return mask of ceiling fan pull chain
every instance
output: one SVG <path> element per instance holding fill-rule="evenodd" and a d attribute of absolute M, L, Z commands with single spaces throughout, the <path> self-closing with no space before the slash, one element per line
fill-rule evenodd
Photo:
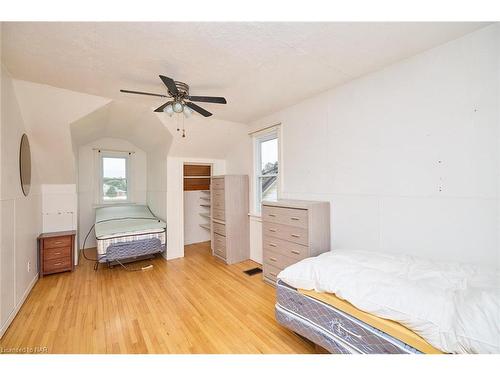
<path fill-rule="evenodd" d="M 182 118 L 182 125 L 183 123 L 182 137 L 184 138 L 186 137 L 185 132 L 185 119 L 183 115 Z"/>

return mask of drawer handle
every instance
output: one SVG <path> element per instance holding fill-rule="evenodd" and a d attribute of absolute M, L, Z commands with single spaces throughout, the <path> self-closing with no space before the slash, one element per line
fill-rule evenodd
<path fill-rule="evenodd" d="M 56 241 L 55 244 L 59 244 L 63 243 L 63 241 Z"/>
<path fill-rule="evenodd" d="M 63 264 L 60 262 L 56 263 L 53 265 L 57 266 Z"/>
<path fill-rule="evenodd" d="M 270 228 L 269 231 L 272 232 L 276 232 L 276 229 L 274 229 Z"/>
<path fill-rule="evenodd" d="M 296 221 L 300 220 L 300 218 L 296 217 L 291 217 L 291 220 L 295 220 Z"/>
<path fill-rule="evenodd" d="M 292 237 L 296 238 L 300 238 L 300 235 L 296 234 L 291 234 Z"/>
<path fill-rule="evenodd" d="M 277 247 L 277 245 L 273 243 L 269 243 L 269 246 L 273 247 Z"/>
<path fill-rule="evenodd" d="M 276 258 L 272 257 L 270 257 L 269 260 L 273 262 L 276 262 L 278 260 Z"/>
<path fill-rule="evenodd" d="M 55 252 L 54 255 L 58 255 L 62 253 L 60 252 Z"/>
<path fill-rule="evenodd" d="M 277 274 L 272 272 L 270 272 L 270 276 L 271 275 L 275 277 L 277 277 Z"/>
<path fill-rule="evenodd" d="M 291 253 L 298 255 L 300 255 L 300 251 L 295 250 L 291 250 Z"/>
<path fill-rule="evenodd" d="M 272 217 L 276 217 L 276 215 L 274 214 L 268 214 L 268 216 Z"/>

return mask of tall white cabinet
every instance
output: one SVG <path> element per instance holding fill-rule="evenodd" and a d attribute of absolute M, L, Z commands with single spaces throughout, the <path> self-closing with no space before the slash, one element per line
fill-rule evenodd
<path fill-rule="evenodd" d="M 247 175 L 223 175 L 219 176 L 213 176 L 211 180 L 211 193 L 212 247 L 213 255 L 221 259 L 228 264 L 240 262 L 249 259 L 249 244 L 248 191 L 249 181 Z"/>

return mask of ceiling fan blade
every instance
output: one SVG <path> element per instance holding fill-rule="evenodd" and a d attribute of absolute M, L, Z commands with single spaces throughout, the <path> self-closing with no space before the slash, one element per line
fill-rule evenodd
<path fill-rule="evenodd" d="M 190 108 L 195 111 L 199 113 L 205 117 L 208 117 L 212 115 L 213 114 L 204 109 L 194 103 L 188 102 L 184 103 Z"/>
<path fill-rule="evenodd" d="M 120 90 L 120 92 L 134 94 L 147 95 L 151 96 L 164 97 L 168 97 L 165 95 L 152 93 L 136 91 L 128 90 Z"/>
<path fill-rule="evenodd" d="M 173 79 L 172 78 L 161 75 L 159 75 L 160 78 L 167 87 L 170 93 L 174 96 L 179 94 L 177 87 Z"/>
<path fill-rule="evenodd" d="M 222 104 L 227 104 L 226 98 L 222 97 L 200 96 L 189 96 L 188 99 L 192 101 L 199 102 L 215 103 Z"/>
<path fill-rule="evenodd" d="M 164 108 L 170 103 L 172 102 L 167 102 L 165 103 L 153 111 L 156 112 L 163 112 Z"/>

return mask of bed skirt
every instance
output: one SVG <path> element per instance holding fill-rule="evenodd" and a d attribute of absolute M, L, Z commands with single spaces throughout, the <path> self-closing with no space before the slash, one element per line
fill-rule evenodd
<path fill-rule="evenodd" d="M 391 336 L 329 305 L 300 293 L 294 288 L 278 279 L 277 288 L 277 303 L 275 309 L 276 320 L 282 325 L 317 344 L 332 353 L 355 354 L 422 354 L 418 350 Z"/>

